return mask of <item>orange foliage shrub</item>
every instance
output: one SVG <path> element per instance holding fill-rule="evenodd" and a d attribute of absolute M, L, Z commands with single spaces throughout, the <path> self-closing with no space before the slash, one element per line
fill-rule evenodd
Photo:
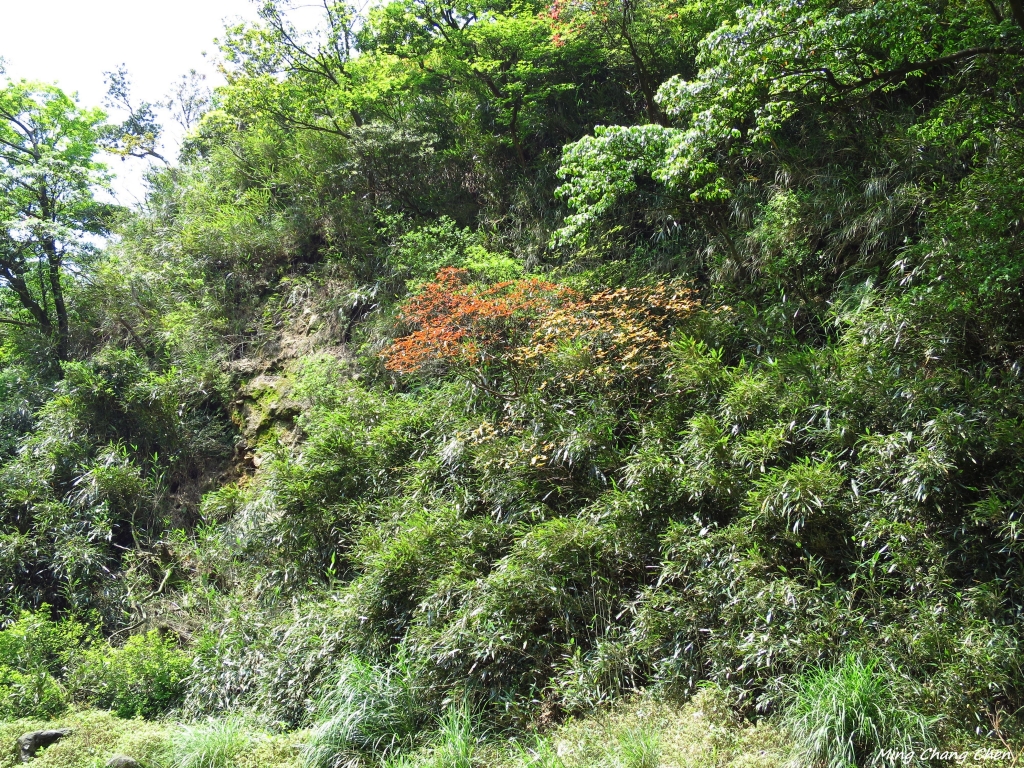
<path fill-rule="evenodd" d="M 603 291 L 587 297 L 565 287 L 537 279 L 500 283 L 484 288 L 467 284 L 466 272 L 448 267 L 402 308 L 401 319 L 414 329 L 396 342 L 384 355 L 386 368 L 401 373 L 412 373 L 435 361 L 461 367 L 480 381 L 485 380 L 484 371 L 494 366 L 513 375 L 518 395 L 522 393 L 519 373 L 540 372 L 561 355 L 574 358 L 569 366 L 556 363 L 549 373 L 560 389 L 586 382 L 609 386 L 652 372 L 667 344 L 672 327 L 699 307 L 693 291 L 676 283 Z M 539 388 L 549 386 L 546 379 Z"/>
<path fill-rule="evenodd" d="M 385 366 L 390 370 L 402 373 L 416 372 L 429 362 L 485 366 L 497 358 L 504 358 L 515 346 L 518 340 L 533 327 L 538 317 L 549 312 L 559 303 L 573 294 L 568 289 L 536 279 L 500 283 L 484 288 L 467 284 L 467 272 L 454 268 L 445 268 L 439 272 L 435 280 L 407 302 L 401 311 L 401 319 L 416 330 L 397 340 L 385 355 Z"/>

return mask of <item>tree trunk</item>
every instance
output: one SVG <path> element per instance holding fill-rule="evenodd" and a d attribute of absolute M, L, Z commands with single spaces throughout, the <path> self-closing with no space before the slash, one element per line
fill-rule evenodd
<path fill-rule="evenodd" d="M 1009 4 L 1013 18 L 1020 28 L 1024 30 L 1024 0 L 1009 0 Z"/>
<path fill-rule="evenodd" d="M 629 0 L 624 0 L 622 8 L 622 16 L 620 28 L 621 37 L 625 40 L 637 74 L 638 83 L 645 100 L 645 109 L 648 120 L 651 124 L 666 124 L 665 119 L 656 101 L 656 86 L 629 31 L 629 23 L 632 10 Z"/>
<path fill-rule="evenodd" d="M 57 356 L 59 361 L 64 361 L 68 359 L 70 343 L 70 331 L 67 311 L 63 295 L 60 272 L 61 264 L 61 259 L 57 251 L 55 243 L 48 241 L 46 245 L 50 288 L 52 295 L 57 322 Z"/>

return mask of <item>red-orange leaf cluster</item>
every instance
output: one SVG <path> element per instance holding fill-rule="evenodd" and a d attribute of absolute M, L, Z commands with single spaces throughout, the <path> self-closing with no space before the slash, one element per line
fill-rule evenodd
<path fill-rule="evenodd" d="M 538 17 L 547 21 L 551 29 L 551 39 L 554 46 L 560 47 L 586 33 L 589 28 L 596 20 L 607 26 L 609 19 L 610 0 L 552 0 L 546 9 L 539 12 Z"/>
<path fill-rule="evenodd" d="M 484 367 L 494 359 L 507 355 L 532 329 L 538 320 L 564 301 L 575 297 L 572 291 L 555 284 L 537 279 L 498 283 L 485 288 L 468 284 L 468 275 L 463 269 L 447 268 L 440 271 L 435 280 L 407 302 L 402 310 L 401 319 L 414 329 L 408 335 L 398 339 L 385 355 L 385 366 L 390 370 L 402 373 L 416 372 L 429 362 L 460 363 Z"/>

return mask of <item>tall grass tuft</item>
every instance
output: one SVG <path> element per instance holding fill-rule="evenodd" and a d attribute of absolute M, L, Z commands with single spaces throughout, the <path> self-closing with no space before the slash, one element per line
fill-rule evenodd
<path fill-rule="evenodd" d="M 430 762 L 431 768 L 472 768 L 473 758 L 477 744 L 475 719 L 467 701 L 460 704 L 452 704 L 439 721 L 432 758 Z"/>
<path fill-rule="evenodd" d="M 661 756 L 661 746 L 658 732 L 652 728 L 638 727 L 626 731 L 620 735 L 618 741 L 619 763 L 622 768 L 659 768 Z"/>
<path fill-rule="evenodd" d="M 335 683 L 326 691 L 319 704 L 320 723 L 314 730 L 304 754 L 304 767 L 309 768 L 339 768 L 349 764 L 362 753 L 370 753 L 383 758 L 411 747 L 429 718 L 429 712 L 423 705 L 415 678 L 415 671 L 404 656 L 400 655 L 389 664 L 372 664 L 357 658 L 349 658 L 343 665 Z"/>
<path fill-rule="evenodd" d="M 174 735 L 171 741 L 171 756 L 170 765 L 174 768 L 233 768 L 236 757 L 244 751 L 251 743 L 251 737 L 243 721 L 235 716 L 223 719 L 212 719 L 202 724 L 184 727 Z"/>
<path fill-rule="evenodd" d="M 795 768 L 851 768 L 872 765 L 907 764 L 906 756 L 917 754 L 934 743 L 932 730 L 936 720 L 922 715 L 903 705 L 887 678 L 878 669 L 875 660 L 864 661 L 850 653 L 836 666 L 807 673 L 800 679 L 793 699 L 784 719 L 794 743 L 791 764 Z"/>

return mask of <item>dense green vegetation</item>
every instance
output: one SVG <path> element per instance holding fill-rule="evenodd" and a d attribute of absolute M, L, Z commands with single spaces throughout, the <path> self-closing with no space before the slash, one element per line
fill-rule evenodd
<path fill-rule="evenodd" d="M 153 155 L 158 127 L 147 104 L 118 127 L 48 85 L 6 82 L 0 102 L 0 719 L 67 720 L 96 738 L 52 748 L 52 765 L 91 765 L 117 747 L 172 766 L 557 766 L 966 764 L 934 754 L 1020 744 L 1024 703 L 1024 378 L 1024 10 L 1017 0 L 756 0 L 557 0 L 545 2 L 394 0 L 357 12 L 327 1 L 319 30 L 294 30 L 285 0 L 267 0 L 257 22 L 227 29 L 220 43 L 228 81 L 201 110 L 194 94 L 181 103 L 197 119 L 175 163 L 150 171 L 147 205 L 134 212 L 99 203 L 104 154 Z M 170 720 L 126 730 L 116 718 L 169 716 Z M 117 73 L 111 93 L 130 105 L 125 72 Z"/>

